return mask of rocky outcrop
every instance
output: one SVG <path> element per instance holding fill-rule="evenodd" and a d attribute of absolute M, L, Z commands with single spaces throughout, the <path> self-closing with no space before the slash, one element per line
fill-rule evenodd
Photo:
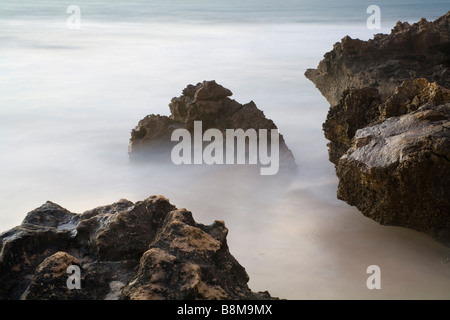
<path fill-rule="evenodd" d="M 378 89 L 383 101 L 394 92 L 395 88 L 400 85 L 403 81 L 418 78 L 423 78 L 447 88 L 450 88 L 450 73 L 449 69 L 450 61 L 450 34 L 449 30 L 450 12 L 431 23 L 423 18 L 418 23 L 412 24 L 398 22 L 389 35 L 385 34 L 376 34 L 372 40 L 364 41 L 347 36 L 333 46 L 333 50 L 325 54 L 317 69 L 308 69 L 304 75 L 314 83 L 331 105 L 337 105 L 343 92 L 349 88 L 356 88 L 373 87 Z"/>
<path fill-rule="evenodd" d="M 341 99 L 337 105 L 330 107 L 326 120 L 323 126 L 325 137 L 330 141 L 328 145 L 329 149 L 329 157 L 331 162 L 337 164 L 340 158 L 348 149 L 352 145 L 352 140 L 357 130 L 364 127 L 378 119 L 379 115 L 378 107 L 381 102 L 380 94 L 376 88 L 362 88 L 360 89 L 349 89 L 344 92 Z"/>
<path fill-rule="evenodd" d="M 170 163 L 170 151 L 178 142 L 171 141 L 172 131 L 181 128 L 187 129 L 192 135 L 194 131 L 194 121 L 202 121 L 202 132 L 211 129 L 217 129 L 221 131 L 225 141 L 226 129 L 256 129 L 267 129 L 269 134 L 271 129 L 278 129 L 272 120 L 266 118 L 263 112 L 259 110 L 253 101 L 243 105 L 229 98 L 233 93 L 214 81 L 205 81 L 196 85 L 188 85 L 183 91 L 180 97 L 173 98 L 169 105 L 171 116 L 149 115 L 139 121 L 138 125 L 132 130 L 129 145 L 129 155 L 132 160 L 142 159 L 146 161 L 156 160 Z M 295 168 L 295 160 L 291 151 L 287 146 L 282 135 L 279 134 L 280 168 Z M 270 133 L 267 138 L 270 143 Z"/>
<path fill-rule="evenodd" d="M 392 117 L 378 124 L 358 130 L 348 151 L 339 160 L 336 170 L 339 181 L 337 197 L 355 206 L 367 216 L 382 224 L 406 227 L 431 234 L 437 239 L 445 243 L 450 243 L 450 103 L 438 106 L 427 104 L 422 106 L 418 110 L 399 117 Z"/>
<path fill-rule="evenodd" d="M 313 82 L 331 104 L 323 129 L 329 142 L 329 158 L 335 165 L 339 180 L 338 197 L 357 208 L 365 215 L 383 224 L 407 227 L 427 233 L 446 244 L 450 244 L 450 133 L 449 128 L 450 82 L 450 12 L 431 23 L 424 19 L 412 25 L 398 22 L 390 35 L 375 35 L 373 40 L 363 41 L 346 37 L 324 56 L 317 69 L 310 69 L 304 74 Z"/>
<path fill-rule="evenodd" d="M 72 213 L 50 201 L 30 212 L 19 226 L 0 234 L 0 299 L 96 299 L 272 299 L 267 292 L 252 293 L 247 284 L 249 278 L 245 270 L 229 252 L 226 240 L 228 230 L 223 221 L 216 221 L 209 226 L 195 222 L 191 213 L 185 209 L 178 209 L 162 196 L 153 196 L 137 203 L 121 200 L 111 205 L 99 207 L 80 214 Z M 79 278 L 71 279 L 71 266 L 79 267 Z M 78 282 L 79 287 L 70 287 L 68 281 Z"/>

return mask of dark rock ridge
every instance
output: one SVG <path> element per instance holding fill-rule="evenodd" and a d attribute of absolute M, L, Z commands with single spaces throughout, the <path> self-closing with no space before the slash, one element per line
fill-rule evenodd
<path fill-rule="evenodd" d="M 326 53 L 316 69 L 308 69 L 305 74 L 318 88 L 331 105 L 338 104 L 342 94 L 347 88 L 356 88 L 373 87 L 378 89 L 383 100 L 392 94 L 396 87 L 405 80 L 419 78 L 425 78 L 446 88 L 450 88 L 450 75 L 449 71 L 450 59 L 450 37 L 449 26 L 450 12 L 431 23 L 424 18 L 412 25 L 406 22 L 398 22 L 389 35 L 385 34 L 376 34 L 372 40 L 364 41 L 346 36 L 340 42 L 335 44 L 332 51 Z"/>
<path fill-rule="evenodd" d="M 305 74 L 329 101 L 331 106 L 323 127 L 326 139 L 330 140 L 328 145 L 330 161 L 334 163 L 339 181 L 337 197 L 356 207 L 365 215 L 382 224 L 407 227 L 427 233 L 445 244 L 450 244 L 450 49 L 450 12 L 431 23 L 423 19 L 413 25 L 398 22 L 389 35 L 379 34 L 369 41 L 363 41 L 346 37 L 324 56 L 317 69 L 308 69 Z"/>
<path fill-rule="evenodd" d="M 171 142 L 172 131 L 179 128 L 187 129 L 192 135 L 194 128 L 194 121 L 202 121 L 202 131 L 212 128 L 220 130 L 225 138 L 226 129 L 256 129 L 268 129 L 268 142 L 270 142 L 270 129 L 278 129 L 272 120 L 266 118 L 264 114 L 253 101 L 243 105 L 228 97 L 233 93 L 214 81 L 204 81 L 195 85 L 188 85 L 182 92 L 182 96 L 173 98 L 169 105 L 171 116 L 149 115 L 139 121 L 138 125 L 132 130 L 129 145 L 129 154 L 131 159 L 149 160 L 154 159 L 170 162 L 170 151 L 177 142 Z M 287 146 L 282 135 L 279 134 L 280 168 L 295 168 L 295 160 L 291 151 Z"/>
<path fill-rule="evenodd" d="M 22 224 L 0 235 L 0 299 L 56 299 L 60 300 L 75 299 L 131 299 L 135 300 L 152 299 L 272 299 L 268 292 L 252 292 L 247 285 L 249 278 L 245 270 L 229 252 L 226 239 L 228 231 L 223 221 L 216 221 L 209 226 L 195 222 L 191 213 L 185 209 L 178 209 L 162 196 L 153 196 L 135 203 L 123 199 L 113 204 L 96 208 L 80 214 L 72 213 L 56 204 L 48 202 L 27 214 Z M 67 272 L 69 266 L 78 266 L 80 271 L 80 288 L 69 289 L 67 283 L 71 273 Z"/>

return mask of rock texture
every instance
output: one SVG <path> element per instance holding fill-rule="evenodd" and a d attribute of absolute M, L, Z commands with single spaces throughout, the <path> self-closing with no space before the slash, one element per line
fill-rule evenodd
<path fill-rule="evenodd" d="M 365 215 L 383 224 L 407 227 L 431 234 L 436 238 L 446 243 L 450 243 L 450 103 L 438 106 L 427 104 L 415 111 L 399 117 L 392 117 L 381 123 L 358 130 L 348 151 L 340 159 L 336 169 L 339 180 L 338 197 L 361 210 Z"/>
<path fill-rule="evenodd" d="M 267 292 L 252 293 L 247 284 L 249 278 L 245 270 L 229 252 L 226 240 L 228 230 L 223 221 L 217 221 L 208 226 L 195 222 L 191 213 L 185 209 L 178 209 L 162 196 L 152 196 L 136 203 L 125 200 L 121 200 L 111 205 L 99 207 L 80 214 L 74 214 L 52 202 L 48 202 L 27 214 L 21 225 L 1 234 L 0 241 L 0 299 L 96 299 L 273 299 Z M 79 288 L 68 289 L 67 280 L 71 275 L 67 269 L 73 265 L 80 267 Z"/>
<path fill-rule="evenodd" d="M 406 80 L 418 78 L 425 78 L 446 88 L 450 87 L 449 59 L 450 49 L 450 37 L 449 28 L 450 12 L 433 22 L 423 19 L 412 25 L 406 22 L 398 22 L 389 35 L 385 34 L 376 34 L 372 40 L 364 41 L 346 36 L 340 42 L 335 44 L 332 51 L 326 53 L 316 69 L 308 69 L 304 75 L 314 83 L 332 106 L 338 104 L 342 94 L 347 88 L 355 88 L 374 87 L 378 89 L 383 100 L 392 94 L 396 87 Z"/>
<path fill-rule="evenodd" d="M 446 244 L 450 244 L 450 48 L 450 12 L 433 22 L 423 19 L 412 25 L 399 22 L 389 35 L 376 34 L 373 40 L 363 41 L 346 37 L 324 56 L 317 69 L 308 69 L 305 74 L 329 101 L 331 106 L 323 127 L 328 143 L 330 161 L 334 163 L 339 180 L 338 197 L 357 208 L 365 215 L 383 224 L 407 227 L 427 233 Z"/>
<path fill-rule="evenodd" d="M 138 125 L 132 130 L 129 145 L 129 154 L 131 159 L 158 160 L 170 162 L 170 151 L 177 142 L 171 142 L 171 134 L 175 129 L 184 128 L 193 133 L 195 120 L 202 121 L 202 128 L 203 132 L 211 128 L 219 129 L 225 137 L 225 129 L 269 129 L 278 129 L 272 120 L 266 118 L 263 112 L 259 110 L 253 101 L 243 105 L 229 98 L 233 93 L 214 81 L 205 81 L 196 85 L 188 85 L 183 91 L 180 97 L 173 98 L 169 105 L 171 116 L 149 115 L 139 121 Z M 280 133 L 279 140 L 280 168 L 295 168 L 295 160 L 291 151 L 287 146 L 282 135 Z M 270 133 L 267 140 L 270 141 Z"/>

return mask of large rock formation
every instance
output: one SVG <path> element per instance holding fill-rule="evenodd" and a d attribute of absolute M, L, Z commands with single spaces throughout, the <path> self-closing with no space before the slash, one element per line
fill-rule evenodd
<path fill-rule="evenodd" d="M 129 155 L 132 160 L 141 159 L 148 161 L 158 160 L 170 163 L 170 151 L 178 142 L 171 141 L 172 132 L 176 129 L 181 128 L 187 129 L 192 135 L 194 131 L 194 121 L 202 121 L 202 132 L 212 128 L 220 130 L 225 140 L 227 129 L 256 129 L 267 129 L 269 134 L 271 129 L 278 129 L 272 120 L 266 118 L 263 112 L 259 110 L 253 101 L 243 105 L 229 98 L 233 93 L 214 81 L 205 81 L 196 85 L 188 85 L 183 91 L 181 96 L 173 99 L 169 105 L 171 116 L 149 115 L 139 121 L 138 125 L 132 130 L 129 145 Z M 295 160 L 291 151 L 287 146 L 282 135 L 279 134 L 280 168 L 295 168 Z M 270 142 L 270 134 L 266 141 Z"/>
<path fill-rule="evenodd" d="M 373 40 L 363 41 L 346 37 L 324 56 L 317 69 L 308 69 L 305 74 L 317 87 L 331 104 L 323 129 L 328 140 L 330 161 L 336 165 L 336 172 L 339 179 L 338 197 L 356 207 L 365 215 L 383 224 L 407 227 L 428 233 L 444 243 L 450 245 L 450 48 L 450 12 L 433 22 L 423 19 L 413 25 L 398 22 L 389 35 L 376 34 Z"/>
<path fill-rule="evenodd" d="M 340 42 L 335 44 L 332 51 L 326 53 L 316 69 L 308 69 L 305 74 L 318 88 L 331 105 L 338 104 L 342 94 L 347 88 L 356 88 L 373 87 L 378 89 L 383 100 L 392 94 L 396 87 L 405 80 L 419 78 L 425 78 L 447 88 L 450 87 L 449 59 L 450 49 L 450 37 L 449 28 L 450 12 L 433 22 L 429 22 L 423 19 L 412 25 L 406 22 L 398 22 L 389 35 L 385 34 L 376 34 L 373 39 L 366 41 L 344 37 Z"/>
<path fill-rule="evenodd" d="M 383 224 L 402 226 L 425 232 L 444 242 L 450 243 L 450 103 L 438 106 L 427 104 L 422 106 L 418 110 L 399 117 L 392 117 L 378 124 L 358 130 L 348 151 L 340 159 L 336 169 L 339 180 L 338 197 L 355 206 L 367 216 Z"/>
<path fill-rule="evenodd" d="M 74 214 L 52 202 L 48 202 L 27 214 L 21 225 L 1 234 L 0 241 L 0 299 L 188 299 L 272 299 L 267 292 L 253 293 L 247 285 L 249 278 L 245 270 L 229 252 L 226 240 L 228 230 L 223 221 L 217 221 L 208 226 L 195 222 L 191 213 L 185 209 L 178 209 L 162 196 L 152 196 L 145 200 L 134 203 L 124 200 L 79 214 Z M 80 273 L 77 279 L 69 279 L 72 275 L 71 266 L 78 266 Z M 80 288 L 71 288 L 67 281 L 80 284 Z"/>

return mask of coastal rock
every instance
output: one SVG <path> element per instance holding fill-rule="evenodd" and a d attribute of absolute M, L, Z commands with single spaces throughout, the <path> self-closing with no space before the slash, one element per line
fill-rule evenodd
<path fill-rule="evenodd" d="M 376 120 L 379 116 L 379 106 L 381 102 L 380 94 L 376 88 L 351 89 L 344 91 L 342 98 L 337 105 L 330 107 L 326 120 L 323 126 L 325 137 L 330 141 L 328 145 L 329 149 L 329 158 L 332 163 L 337 164 L 340 158 L 348 149 L 351 145 L 352 138 L 357 130 L 366 126 Z"/>
<path fill-rule="evenodd" d="M 178 209 L 162 196 L 152 196 L 144 200 L 133 203 L 124 199 L 110 205 L 98 207 L 80 214 L 72 213 L 50 201 L 29 213 L 20 226 L 0 234 L 0 299 L 29 299 L 33 300 L 50 299 L 64 300 L 73 299 L 264 299 L 273 299 L 267 292 L 252 293 L 247 284 L 249 278 L 245 270 L 229 252 L 226 239 L 228 231 L 223 221 L 216 221 L 210 225 L 198 224 L 193 218 L 191 212 L 185 209 Z M 74 265 L 80 268 L 80 288 L 68 288 L 67 281 L 70 275 L 67 268 Z"/>
<path fill-rule="evenodd" d="M 378 89 L 384 102 L 404 80 L 411 80 L 417 78 L 425 78 L 430 82 L 434 82 L 446 88 L 450 88 L 450 21 L 450 10 L 447 14 L 432 22 L 422 19 L 418 22 L 411 25 L 406 22 L 398 22 L 389 34 L 376 34 L 372 40 L 364 41 L 346 36 L 340 42 L 335 44 L 332 51 L 326 53 L 316 69 L 308 69 L 304 75 L 312 81 L 332 106 L 338 104 L 343 92 L 349 88 L 354 89 L 369 87 L 374 87 Z"/>
<path fill-rule="evenodd" d="M 349 89 L 343 92 L 342 98 L 337 105 L 331 106 L 323 127 L 325 137 L 330 141 L 328 145 L 329 149 L 329 158 L 331 162 L 337 165 L 340 159 L 352 145 L 352 141 L 357 130 L 367 126 L 376 124 L 389 118 L 395 116 L 399 116 L 416 110 L 423 105 L 430 104 L 437 106 L 450 102 L 450 90 L 430 82 L 423 78 L 412 80 L 405 80 L 395 89 L 392 95 L 383 102 L 380 94 L 377 88 L 368 87 L 359 89 Z"/>
<path fill-rule="evenodd" d="M 379 109 L 381 119 L 384 119 L 395 116 L 399 116 L 416 110 L 421 106 L 430 103 L 436 105 L 441 105 L 450 102 L 450 90 L 438 85 L 436 82 L 431 83 L 423 78 L 419 78 L 412 81 L 410 80 L 405 80 L 401 85 L 396 88 L 394 92 Z"/>
<path fill-rule="evenodd" d="M 173 131 L 179 128 L 187 129 L 192 135 L 194 130 L 194 121 L 202 121 L 202 132 L 212 128 L 220 130 L 225 138 L 225 129 L 253 129 L 257 130 L 262 129 L 278 129 L 272 120 L 266 118 L 264 114 L 253 101 L 243 105 L 229 98 L 233 93 L 214 81 L 205 81 L 196 85 L 188 85 L 182 92 L 182 96 L 173 98 L 169 105 L 171 116 L 149 115 L 139 121 L 138 125 L 132 130 L 129 145 L 129 155 L 132 160 L 156 160 L 170 163 L 170 151 L 178 142 L 171 141 L 171 135 Z M 287 146 L 282 135 L 279 133 L 279 144 L 280 168 L 295 168 L 295 160 L 291 151 Z M 267 140 L 270 141 L 270 133 Z"/>
<path fill-rule="evenodd" d="M 56 253 L 46 258 L 43 262 L 39 264 L 35 271 L 31 283 L 20 299 L 29 300 L 35 300 L 43 296 L 54 300 L 63 297 L 70 296 L 71 290 L 66 286 L 67 272 L 68 268 L 73 265 L 79 266 L 80 262 L 75 258 L 65 252 L 56 252 Z M 77 293 L 80 291 L 76 290 L 72 292 Z"/>
<path fill-rule="evenodd" d="M 398 22 L 389 35 L 376 34 L 373 40 L 363 41 L 346 37 L 324 56 L 317 69 L 308 69 L 305 74 L 316 86 L 331 104 L 324 126 L 325 137 L 329 140 L 329 159 L 334 163 L 339 180 L 338 198 L 356 207 L 365 215 L 382 224 L 407 227 L 427 233 L 443 243 L 450 244 L 450 196 L 449 117 L 450 89 L 450 11 L 432 23 L 423 19 L 413 25 Z"/>
<path fill-rule="evenodd" d="M 357 131 L 350 148 L 340 159 L 335 170 L 339 179 L 338 192 L 339 198 L 356 207 L 366 216 L 382 224 L 407 227 L 430 234 L 443 243 L 450 244 L 450 103 L 438 106 L 427 104 L 415 111 L 398 117 L 392 117 L 376 125 L 363 128 Z"/>

